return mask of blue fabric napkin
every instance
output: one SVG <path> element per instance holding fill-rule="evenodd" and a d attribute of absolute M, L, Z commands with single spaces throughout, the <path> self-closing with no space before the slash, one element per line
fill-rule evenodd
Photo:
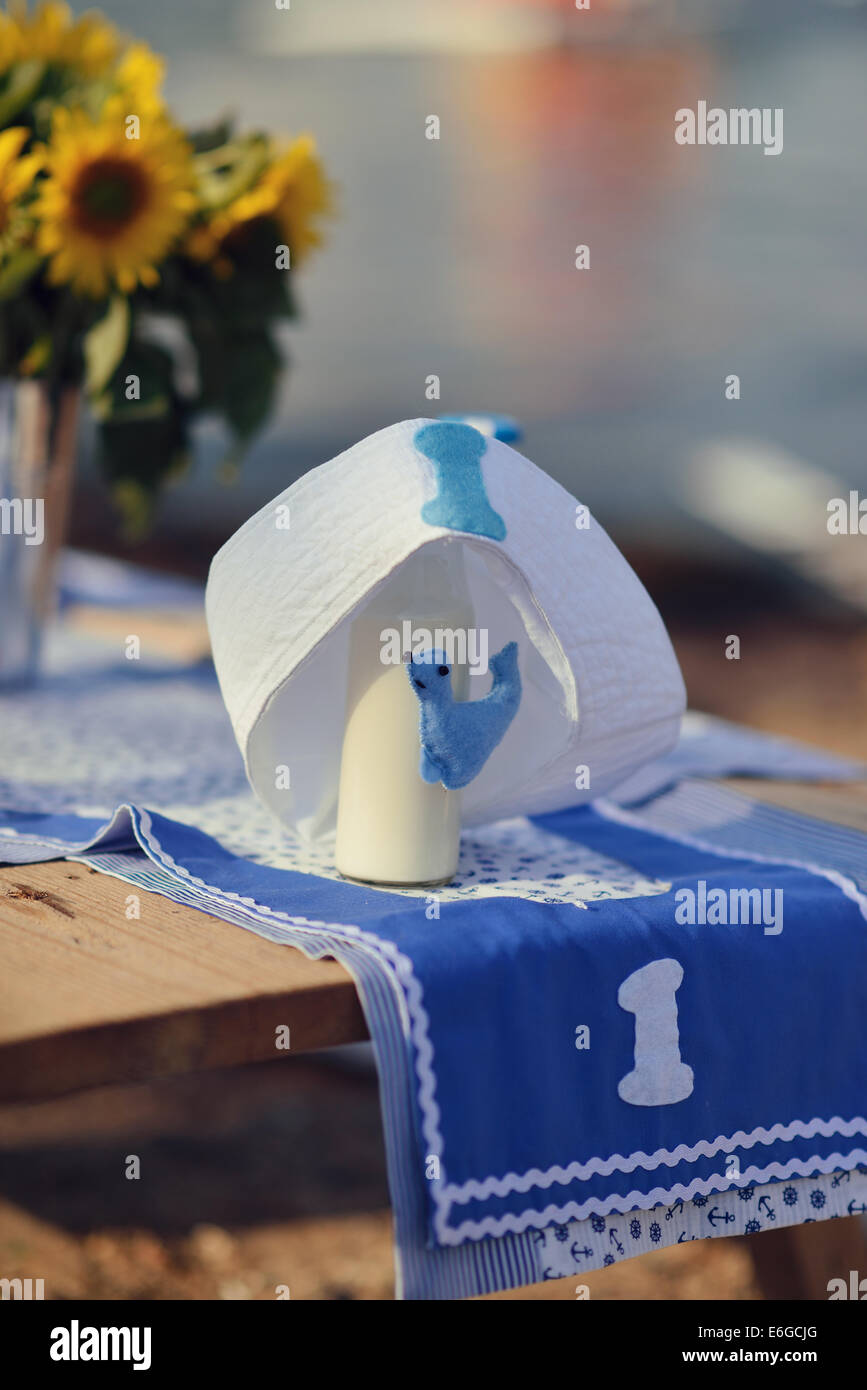
<path fill-rule="evenodd" d="M 1 856 L 74 853 L 133 882 L 166 891 L 165 875 L 178 885 L 170 894 L 320 954 L 335 954 L 355 975 L 373 1036 L 384 1094 L 403 1287 L 409 1297 L 451 1296 L 563 1272 L 564 1257 L 584 1269 L 662 1240 L 659 1204 L 672 1211 L 665 1237 L 679 1238 L 703 1217 L 719 1225 L 705 1235 L 761 1228 L 760 1208 L 721 1206 L 715 1193 L 761 1193 L 779 1216 L 825 1215 L 865 1201 L 858 1183 L 867 1171 L 865 1019 L 867 1000 L 867 855 L 864 837 L 733 800 L 737 813 L 704 790 L 704 834 L 719 840 L 708 809 L 744 850 L 675 840 L 669 822 L 696 809 L 667 802 L 664 834 L 614 807 L 583 808 L 545 819 L 542 832 L 582 846 L 654 890 L 628 899 L 591 895 L 585 906 L 508 897 L 435 904 L 239 860 L 199 831 L 137 808 L 121 809 L 106 828 L 68 816 L 3 816 Z M 675 990 L 677 1062 L 691 1073 L 690 1093 L 674 1103 L 629 1103 L 618 1094 L 627 1075 L 641 1068 L 636 1049 L 642 989 L 629 999 L 635 1014 L 618 1004 L 624 982 L 657 961 L 676 961 L 683 975 Z M 768 920 L 743 924 L 676 921 L 677 891 L 700 892 L 714 892 L 756 888 L 773 895 Z M 666 1044 L 665 1028 L 653 1034 L 654 989 L 648 990 L 652 1040 L 642 1059 L 653 1067 Z M 619 1233 L 604 1255 L 576 1233 L 588 1221 L 593 1235 Z M 551 1247 L 555 1226 L 565 1230 L 579 1256 Z M 766 863 L 753 846 L 774 838 L 780 863 Z M 795 854 L 811 862 L 824 839 L 825 870 L 795 866 Z M 779 1180 L 794 1194 L 786 1206 Z"/>

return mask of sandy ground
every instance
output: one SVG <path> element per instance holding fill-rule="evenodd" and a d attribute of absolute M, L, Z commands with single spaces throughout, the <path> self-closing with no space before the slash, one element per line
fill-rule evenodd
<path fill-rule="evenodd" d="M 137 1087 L 112 1088 L 38 1106 L 6 1107 L 0 1130 L 0 1266 L 7 1277 L 45 1277 L 47 1298 L 273 1300 L 284 1285 L 294 1300 L 389 1299 L 393 1296 L 391 1228 L 375 1081 L 328 1065 L 299 1060 L 288 1070 L 278 1063 Z M 758 1296 L 744 1242 L 725 1240 L 674 1248 L 586 1276 L 592 1299 L 740 1299 Z M 516 1298 L 575 1299 L 575 1280 L 571 1278 L 509 1295 Z M 141 1159 L 141 1178 L 132 1182 L 124 1176 L 129 1154 Z"/>

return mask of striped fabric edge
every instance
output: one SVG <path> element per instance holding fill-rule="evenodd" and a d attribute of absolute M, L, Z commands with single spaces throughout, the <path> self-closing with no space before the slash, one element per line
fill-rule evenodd
<path fill-rule="evenodd" d="M 607 818 L 686 843 L 700 843 L 712 851 L 754 858 L 764 862 L 795 863 L 802 868 L 806 862 L 849 878 L 862 895 L 867 895 L 867 834 L 854 828 L 816 819 L 782 807 L 751 799 L 738 792 L 699 779 L 688 780 L 643 805 L 625 808 L 606 799 L 593 803 L 596 810 Z"/>

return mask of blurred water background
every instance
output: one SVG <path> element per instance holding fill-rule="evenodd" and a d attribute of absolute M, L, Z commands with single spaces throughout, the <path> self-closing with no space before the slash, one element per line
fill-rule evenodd
<path fill-rule="evenodd" d="M 203 426 L 194 471 L 165 498 L 156 540 L 198 570 L 215 543 L 290 481 L 364 435 L 399 418 L 468 410 L 509 411 L 525 425 L 524 451 L 586 502 L 622 544 L 646 544 L 695 558 L 745 545 L 772 550 L 781 510 L 832 486 L 867 488 L 867 268 L 864 228 L 867 205 L 867 6 L 815 0 L 642 0 L 511 4 L 487 0 L 295 0 L 286 11 L 270 0 L 107 0 L 104 8 L 117 24 L 144 37 L 168 57 L 167 95 L 182 120 L 195 123 L 232 110 L 246 126 L 314 132 L 339 191 L 340 209 L 326 248 L 297 278 L 301 319 L 285 332 L 292 363 L 271 428 L 253 446 L 236 486 L 220 485 L 216 468 L 223 441 Z M 685 147 L 674 143 L 674 112 L 704 98 L 710 105 L 784 108 L 784 150 L 775 158 L 756 147 Z M 110 524 L 92 470 L 86 467 L 76 536 L 97 543 Z M 442 383 L 439 403 L 425 400 L 425 380 L 435 373 Z M 440 116 L 441 140 L 424 139 L 425 116 Z M 590 270 L 573 266 L 578 243 L 590 245 Z M 729 373 L 741 377 L 741 400 L 724 398 Z M 736 517 L 725 516 L 736 477 Z M 825 527 L 821 509 L 807 526 Z"/>

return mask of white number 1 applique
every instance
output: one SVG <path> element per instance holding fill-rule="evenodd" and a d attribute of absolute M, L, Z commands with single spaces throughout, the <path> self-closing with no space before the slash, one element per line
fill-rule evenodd
<path fill-rule="evenodd" d="M 675 994 L 683 979 L 683 968 L 675 959 L 667 958 L 654 961 L 630 974 L 620 985 L 617 997 L 620 1007 L 635 1015 L 634 1069 L 618 1082 L 618 1095 L 624 1102 L 639 1106 L 659 1106 L 676 1103 L 687 1098 L 693 1092 L 694 1078 L 692 1069 L 682 1061 L 679 1048 L 678 1013 Z"/>

